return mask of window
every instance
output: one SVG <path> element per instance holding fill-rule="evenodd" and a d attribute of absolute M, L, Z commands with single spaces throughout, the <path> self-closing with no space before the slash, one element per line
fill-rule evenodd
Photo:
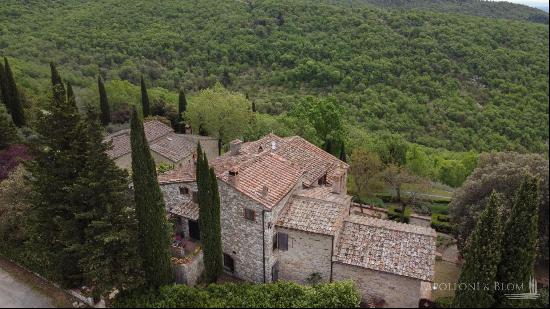
<path fill-rule="evenodd" d="M 193 203 L 198 203 L 198 193 L 197 191 L 193 191 L 192 194 L 192 199 Z"/>
<path fill-rule="evenodd" d="M 188 195 L 189 193 L 189 188 L 185 187 L 179 187 L 179 190 L 180 194 L 184 195 Z"/>
<path fill-rule="evenodd" d="M 245 220 L 246 219 L 251 221 L 255 221 L 255 211 L 247 208 L 245 208 L 244 213 Z"/>
<path fill-rule="evenodd" d="M 233 273 L 235 269 L 234 259 L 228 254 L 224 253 L 223 256 L 223 266 L 226 271 Z"/>
<path fill-rule="evenodd" d="M 288 249 L 288 234 L 279 232 L 274 235 L 274 242 L 273 247 L 274 249 L 278 249 L 282 251 L 287 251 Z"/>

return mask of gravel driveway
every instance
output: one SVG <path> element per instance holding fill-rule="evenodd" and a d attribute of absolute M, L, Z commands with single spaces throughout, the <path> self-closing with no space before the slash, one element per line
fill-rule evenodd
<path fill-rule="evenodd" d="M 26 307 L 29 308 L 53 308 L 53 301 L 48 297 L 42 294 L 23 282 L 15 278 L 4 270 L 5 269 L 0 268 L 0 308 Z"/>

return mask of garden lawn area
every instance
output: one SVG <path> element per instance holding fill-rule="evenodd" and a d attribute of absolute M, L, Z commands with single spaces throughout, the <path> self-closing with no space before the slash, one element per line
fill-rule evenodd
<path fill-rule="evenodd" d="M 436 260 L 435 265 L 435 274 L 434 283 L 441 285 L 441 283 L 445 283 L 451 285 L 457 282 L 459 278 L 460 274 L 460 266 L 456 264 L 449 262 L 438 260 Z M 432 291 L 433 299 L 444 297 L 450 297 L 454 296 L 454 291 L 450 289 L 437 289 Z"/>

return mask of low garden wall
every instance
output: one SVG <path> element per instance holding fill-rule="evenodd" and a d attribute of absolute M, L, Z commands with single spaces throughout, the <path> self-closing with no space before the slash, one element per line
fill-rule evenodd
<path fill-rule="evenodd" d="M 190 286 L 196 285 L 204 269 L 203 254 L 202 250 L 190 259 L 191 260 L 172 259 L 172 266 L 175 275 L 176 283 L 181 284 L 186 284 Z"/>

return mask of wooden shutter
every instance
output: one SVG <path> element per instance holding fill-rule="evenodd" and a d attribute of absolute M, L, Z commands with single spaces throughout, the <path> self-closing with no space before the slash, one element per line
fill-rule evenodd
<path fill-rule="evenodd" d="M 247 208 L 245 208 L 244 213 L 244 215 L 245 219 L 253 221 L 255 221 L 255 211 Z"/>
<path fill-rule="evenodd" d="M 277 246 L 279 250 L 283 251 L 287 251 L 288 249 L 288 234 L 282 233 L 278 233 L 277 236 Z"/>

